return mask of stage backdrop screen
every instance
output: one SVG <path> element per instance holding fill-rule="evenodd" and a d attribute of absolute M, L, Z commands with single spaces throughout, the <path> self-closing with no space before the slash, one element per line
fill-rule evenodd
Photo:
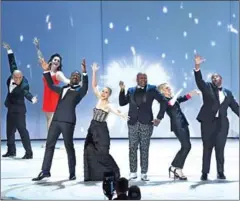
<path fill-rule="evenodd" d="M 184 2 L 144 1 L 140 2 L 128 1 L 119 2 L 109 1 L 75 1 L 70 2 L 62 1 L 9 2 L 3 1 L 2 6 L 2 27 L 1 31 L 2 41 L 9 43 L 15 55 L 18 67 L 28 79 L 31 93 L 38 96 L 38 103 L 33 105 L 26 100 L 27 110 L 27 127 L 32 139 L 45 139 L 47 135 L 46 115 L 42 112 L 43 83 L 42 76 L 43 72 L 38 62 L 36 50 L 33 44 L 33 37 L 40 38 L 40 48 L 47 61 L 53 53 L 59 53 L 63 58 L 63 72 L 68 78 L 73 70 L 81 70 L 81 58 L 86 58 L 87 68 L 89 79 L 89 89 L 88 93 L 77 107 L 77 122 L 75 132 L 75 138 L 85 138 L 97 101 L 91 88 L 91 64 L 96 61 L 100 67 L 98 74 L 98 85 L 100 90 L 105 86 L 111 87 L 113 91 L 110 101 L 113 106 L 124 112 L 128 112 L 128 106 L 120 107 L 118 103 L 119 85 L 120 80 L 125 83 L 126 88 L 136 86 L 136 73 L 145 72 L 148 76 L 149 84 L 158 85 L 166 81 L 172 86 L 174 93 L 183 88 L 182 95 L 196 88 L 193 72 L 194 64 L 193 57 L 197 53 L 206 58 L 206 62 L 202 66 L 203 78 L 209 81 L 212 73 L 217 72 L 223 76 L 225 88 L 231 89 L 237 101 L 239 101 L 239 35 L 239 17 L 238 2 L 224 1 L 220 2 L 188 1 Z M 10 75 L 6 49 L 1 50 L 1 138 L 6 140 L 6 118 L 7 110 L 4 105 L 4 101 L 7 94 L 6 80 Z M 196 118 L 202 104 L 202 97 L 198 96 L 180 105 L 190 124 L 190 137 L 200 137 L 200 126 Z M 128 138 L 127 122 L 110 113 L 108 123 L 111 138 Z M 154 130 L 153 137 L 175 137 L 170 131 L 169 119 L 166 114 L 164 119 Z M 238 118 L 229 110 L 230 128 L 229 137 L 239 137 L 239 127 Z M 158 103 L 154 101 L 153 108 L 154 116 L 156 116 L 160 108 Z M 16 138 L 20 138 L 17 133 Z"/>

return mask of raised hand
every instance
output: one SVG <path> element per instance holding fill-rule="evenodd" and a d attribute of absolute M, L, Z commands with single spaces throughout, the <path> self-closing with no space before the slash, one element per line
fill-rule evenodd
<path fill-rule="evenodd" d="M 33 104 L 37 103 L 38 99 L 37 100 L 37 96 L 34 96 L 32 99 L 32 104 Z"/>
<path fill-rule="evenodd" d="M 120 81 L 119 84 L 121 90 L 124 90 L 125 88 L 124 82 L 122 81 Z"/>
<path fill-rule="evenodd" d="M 47 63 L 47 61 L 46 63 L 44 59 L 39 59 L 39 62 L 42 67 L 44 71 L 46 71 L 50 69 L 51 62 Z"/>
<path fill-rule="evenodd" d="M 200 95 L 202 93 L 198 90 L 196 89 L 192 91 L 188 94 L 192 97 L 193 96 Z"/>
<path fill-rule="evenodd" d="M 4 41 L 2 45 L 4 49 L 9 50 L 11 49 L 10 45 L 5 42 Z"/>
<path fill-rule="evenodd" d="M 92 66 L 92 71 L 96 72 L 99 68 L 98 64 L 97 63 L 93 63 Z"/>
<path fill-rule="evenodd" d="M 40 41 L 39 43 L 40 40 L 39 39 L 35 37 L 33 40 L 33 44 L 39 49 L 39 47 Z"/>
<path fill-rule="evenodd" d="M 194 59 L 195 60 L 195 64 L 198 65 L 199 65 L 205 61 L 206 60 L 202 57 L 198 55 L 196 55 Z"/>
<path fill-rule="evenodd" d="M 81 64 L 82 72 L 85 73 L 86 73 L 86 62 L 84 58 Z"/>

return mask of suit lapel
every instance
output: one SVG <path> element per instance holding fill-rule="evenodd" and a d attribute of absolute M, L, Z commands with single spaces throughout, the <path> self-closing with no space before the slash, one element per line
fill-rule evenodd
<path fill-rule="evenodd" d="M 219 104 L 220 104 L 219 96 L 219 92 L 217 87 L 213 86 L 213 92 L 216 99 Z"/>
<path fill-rule="evenodd" d="M 135 96 L 136 88 L 138 87 L 134 87 L 133 89 L 132 87 L 131 93 L 131 97 L 130 95 L 131 101 L 134 105 L 135 104 L 136 104 Z"/>

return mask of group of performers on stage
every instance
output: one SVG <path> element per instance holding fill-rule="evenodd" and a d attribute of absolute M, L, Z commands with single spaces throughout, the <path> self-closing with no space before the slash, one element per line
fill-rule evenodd
<path fill-rule="evenodd" d="M 116 179 L 120 177 L 120 170 L 117 164 L 113 158 L 109 153 L 110 145 L 110 137 L 108 127 L 106 121 L 109 113 L 113 113 L 126 120 L 128 126 L 129 148 L 130 179 L 137 179 L 137 154 L 138 146 L 140 146 L 140 154 L 141 180 L 148 181 L 148 164 L 150 140 L 153 132 L 154 126 L 158 126 L 166 113 L 170 117 L 171 127 L 171 131 L 175 134 L 181 145 L 181 148 L 176 155 L 169 168 L 169 175 L 174 174 L 174 179 L 187 180 L 182 170 L 186 159 L 191 149 L 190 135 L 188 127 L 188 122 L 180 107 L 180 103 L 185 102 L 200 93 L 197 89 L 183 96 L 173 95 L 171 91 L 171 87 L 166 83 L 156 86 L 148 84 L 147 75 L 144 73 L 138 73 L 136 79 L 137 85 L 128 89 L 126 94 L 124 82 L 120 80 L 119 106 L 129 105 L 129 110 L 128 115 L 123 114 L 117 109 L 112 106 L 108 100 L 112 92 L 111 88 L 105 87 L 100 91 L 98 90 L 96 76 L 98 68 L 98 64 L 92 63 L 92 86 L 94 94 L 98 100 L 93 112 L 93 117 L 86 138 L 84 148 L 84 181 L 102 181 L 104 172 L 114 172 Z M 88 89 L 88 78 L 85 59 L 81 63 L 82 72 L 76 71 L 72 72 L 69 79 L 65 77 L 62 71 L 62 58 L 59 54 L 55 54 L 46 62 L 39 48 L 39 40 L 35 38 L 34 41 L 41 66 L 44 70 L 43 75 L 44 92 L 43 101 L 43 111 L 46 115 L 48 132 L 43 162 L 40 174 L 32 181 L 37 181 L 51 176 L 50 171 L 56 143 L 61 133 L 62 134 L 68 158 L 69 172 L 69 180 L 76 180 L 75 168 L 76 164 L 76 159 L 73 138 L 76 121 L 76 113 L 75 109 L 87 93 Z M 229 122 L 227 116 L 227 109 L 230 107 L 235 114 L 239 117 L 239 105 L 235 100 L 231 91 L 222 87 L 222 77 L 218 74 L 213 74 L 211 78 L 211 82 L 205 82 L 202 77 L 200 65 L 205 60 L 196 54 L 194 74 L 197 87 L 202 92 L 203 104 L 197 117 L 201 125 L 201 134 L 203 145 L 202 170 L 201 180 L 207 180 L 210 169 L 211 156 L 213 148 L 215 148 L 216 156 L 218 179 L 226 179 L 224 172 L 224 150 L 227 138 L 229 127 Z M 8 109 L 6 126 L 7 138 L 7 153 L 2 157 L 16 157 L 15 134 L 17 129 L 22 140 L 23 146 L 26 152 L 22 159 L 29 159 L 33 158 L 33 154 L 28 131 L 26 127 L 26 110 L 24 97 L 34 104 L 37 102 L 37 98 L 30 94 L 28 81 L 17 67 L 13 52 L 9 45 L 4 42 L 3 46 L 7 51 L 11 74 L 7 81 L 8 93 L 6 98 L 5 105 Z M 156 118 L 153 118 L 152 105 L 154 100 L 158 101 L 160 105 L 160 109 Z M 66 83 L 63 87 L 58 86 L 60 82 Z"/>

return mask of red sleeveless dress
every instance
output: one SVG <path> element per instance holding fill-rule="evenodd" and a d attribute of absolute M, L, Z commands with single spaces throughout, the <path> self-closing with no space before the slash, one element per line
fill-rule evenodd
<path fill-rule="evenodd" d="M 44 89 L 43 96 L 43 105 L 42 110 L 45 112 L 55 112 L 56 107 L 58 102 L 59 96 L 60 95 L 50 89 L 48 86 L 47 82 L 43 76 Z M 57 85 L 61 82 L 56 79 L 56 75 L 52 75 L 52 79 L 55 85 Z"/>

